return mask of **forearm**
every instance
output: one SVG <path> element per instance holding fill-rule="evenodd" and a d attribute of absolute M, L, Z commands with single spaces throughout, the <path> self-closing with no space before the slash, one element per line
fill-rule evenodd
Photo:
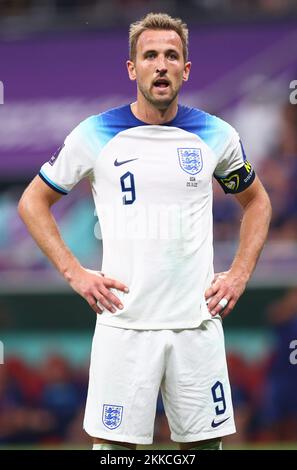
<path fill-rule="evenodd" d="M 230 269 L 233 274 L 242 277 L 247 283 L 255 268 L 256 264 L 262 250 L 267 237 L 271 214 L 271 205 L 268 197 L 265 192 L 260 198 L 252 201 L 245 207 L 241 224 L 239 246 Z"/>
<path fill-rule="evenodd" d="M 63 276 L 69 281 L 70 275 L 71 272 L 80 267 L 79 261 L 74 256 L 66 245 L 61 236 L 54 217 L 51 212 L 51 208 L 43 201 L 33 201 L 24 197 L 19 204 L 19 213 L 27 228 L 33 238 L 43 252 Z"/>

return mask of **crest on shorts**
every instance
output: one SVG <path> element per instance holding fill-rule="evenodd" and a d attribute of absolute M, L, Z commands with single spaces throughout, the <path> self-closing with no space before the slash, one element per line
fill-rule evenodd
<path fill-rule="evenodd" d="M 103 423 L 107 428 L 112 430 L 115 429 L 120 426 L 121 422 L 122 422 L 123 408 L 122 406 L 114 405 L 109 405 L 105 404 L 107 405 L 103 405 L 103 412 L 102 419 Z"/>
<path fill-rule="evenodd" d="M 198 173 L 202 170 L 203 164 L 201 149 L 197 148 L 178 148 L 177 151 L 178 151 L 179 161 L 180 165 L 183 170 L 191 175 L 194 175 Z"/>

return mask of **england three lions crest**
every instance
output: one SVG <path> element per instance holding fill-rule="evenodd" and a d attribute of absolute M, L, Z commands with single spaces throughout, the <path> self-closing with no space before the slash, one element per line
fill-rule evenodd
<path fill-rule="evenodd" d="M 103 411 L 102 420 L 104 425 L 108 428 L 112 430 L 115 429 L 120 426 L 120 425 L 122 421 L 123 408 L 122 406 L 108 405 L 103 405 Z"/>
<path fill-rule="evenodd" d="M 198 173 L 202 170 L 203 164 L 202 156 L 201 151 L 199 148 L 177 148 L 178 152 L 179 160 L 180 165 L 183 170 L 191 175 L 194 175 Z"/>

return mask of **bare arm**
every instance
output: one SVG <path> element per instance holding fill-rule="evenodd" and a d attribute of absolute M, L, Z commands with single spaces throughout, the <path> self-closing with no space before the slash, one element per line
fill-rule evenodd
<path fill-rule="evenodd" d="M 228 315 L 234 307 L 237 301 L 243 292 L 249 279 L 250 279 L 267 237 L 271 214 L 271 206 L 269 198 L 258 177 L 255 180 L 249 188 L 235 196 L 243 209 L 243 216 L 241 224 L 239 246 L 229 271 L 217 274 L 215 277 L 211 287 L 205 293 L 206 300 L 209 300 L 208 307 L 212 315 L 218 314 L 223 308 L 217 303 L 223 298 L 228 299 L 228 304 L 222 316 Z"/>
<path fill-rule="evenodd" d="M 56 222 L 51 210 L 51 206 L 57 202 L 61 197 L 59 193 L 53 190 L 43 182 L 39 176 L 36 176 L 24 192 L 19 202 L 18 208 L 19 214 L 23 221 L 26 225 L 31 235 L 41 249 L 74 290 L 80 294 L 86 300 L 96 313 L 101 313 L 102 310 L 97 306 L 97 300 L 103 306 L 115 314 L 115 306 L 122 308 L 120 300 L 110 292 L 109 288 L 115 288 L 127 292 L 128 288 L 123 284 L 118 281 L 101 276 L 97 271 L 93 271 L 83 268 L 64 242 L 61 236 Z"/>

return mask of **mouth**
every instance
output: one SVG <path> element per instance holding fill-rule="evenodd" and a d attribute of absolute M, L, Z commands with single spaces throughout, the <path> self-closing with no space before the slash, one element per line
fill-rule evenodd
<path fill-rule="evenodd" d="M 166 89 L 168 88 L 170 83 L 169 80 L 161 78 L 160 78 L 155 81 L 154 80 L 153 86 L 159 89 Z"/>

